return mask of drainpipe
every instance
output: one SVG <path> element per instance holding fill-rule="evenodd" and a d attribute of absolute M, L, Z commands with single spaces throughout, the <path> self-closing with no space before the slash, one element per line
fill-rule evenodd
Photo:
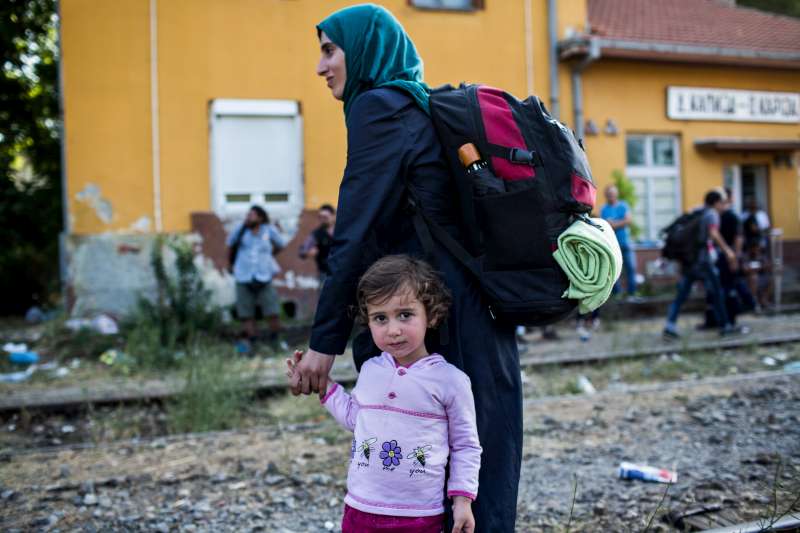
<path fill-rule="evenodd" d="M 534 95 L 534 61 L 533 56 L 534 52 L 532 20 L 533 16 L 532 11 L 532 0 L 523 0 L 524 4 L 525 30 L 526 73 L 527 95 Z"/>
<path fill-rule="evenodd" d="M 584 135 L 584 117 L 583 106 L 582 73 L 588 66 L 600 57 L 600 48 L 598 43 L 593 39 L 588 40 L 589 50 L 587 55 L 577 64 L 572 67 L 571 76 L 572 82 L 573 116 L 574 129 L 578 139 L 583 141 Z"/>
<path fill-rule="evenodd" d="M 161 197 L 160 154 L 159 120 L 158 75 L 157 23 L 157 0 L 150 0 L 150 63 L 151 95 L 151 133 L 152 143 L 151 147 L 152 155 L 153 209 L 155 231 L 159 233 L 163 231 Z"/>
<path fill-rule="evenodd" d="M 60 0 L 56 6 L 56 10 L 58 19 L 57 38 L 58 60 L 57 64 L 58 84 L 58 109 L 60 145 L 62 219 L 62 230 L 59 236 L 59 272 L 61 288 L 61 297 L 64 308 L 68 310 L 67 291 L 67 238 L 70 233 L 69 203 L 66 164 L 66 143 L 64 119 L 64 89 L 63 66 L 64 57 L 63 52 L 62 24 L 63 20 Z"/>
<path fill-rule="evenodd" d="M 550 88 L 549 111 L 552 117 L 559 119 L 560 110 L 559 101 L 558 52 L 557 54 L 558 41 L 557 18 L 557 0 L 548 0 L 547 8 L 548 13 L 549 67 Z"/>

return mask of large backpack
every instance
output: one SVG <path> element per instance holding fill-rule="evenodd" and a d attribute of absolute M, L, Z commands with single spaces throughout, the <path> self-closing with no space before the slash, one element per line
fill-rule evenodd
<path fill-rule="evenodd" d="M 702 240 L 703 233 L 701 229 L 704 208 L 699 208 L 690 212 L 682 214 L 669 225 L 660 231 L 664 244 L 661 255 L 665 258 L 679 262 L 684 267 L 689 267 L 697 261 L 701 248 L 705 244 Z"/>
<path fill-rule="evenodd" d="M 570 282 L 553 257 L 559 235 L 578 217 L 585 218 L 595 204 L 595 189 L 584 150 L 572 131 L 551 117 L 542 102 L 533 95 L 522 101 L 501 90 L 487 86 L 461 84 L 457 89 L 449 85 L 432 91 L 430 99 L 431 116 L 452 172 L 461 213 L 464 242 L 459 243 L 418 208 L 414 218 L 415 228 L 427 249 L 436 241 L 442 245 L 478 278 L 493 317 L 515 324 L 534 326 L 549 324 L 563 318 L 575 308 L 577 301 L 561 298 Z M 475 190 L 474 175 L 469 174 L 459 159 L 458 150 L 465 143 L 473 143 L 485 160 L 490 180 L 500 178 L 503 192 L 485 195 Z"/>

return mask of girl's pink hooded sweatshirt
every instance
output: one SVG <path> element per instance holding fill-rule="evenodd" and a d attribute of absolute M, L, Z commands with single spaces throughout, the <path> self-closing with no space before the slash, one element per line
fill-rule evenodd
<path fill-rule="evenodd" d="M 476 499 L 481 450 L 477 433 L 474 401 L 468 376 L 437 354 L 424 357 L 407 368 L 397 365 L 391 354 L 383 353 L 364 362 L 353 393 L 348 395 L 338 383 L 330 385 L 322 403 L 341 425 L 354 433 L 345 502 L 353 508 L 369 513 L 398 516 L 429 516 L 443 513 L 445 470 L 449 456 L 450 466 L 447 493 L 449 497 L 458 495 Z"/>

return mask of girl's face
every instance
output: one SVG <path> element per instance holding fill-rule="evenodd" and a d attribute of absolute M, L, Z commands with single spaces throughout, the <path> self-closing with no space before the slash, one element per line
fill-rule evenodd
<path fill-rule="evenodd" d="M 407 366 L 428 355 L 424 340 L 429 325 L 424 305 L 409 291 L 399 291 L 385 302 L 378 304 L 367 303 L 368 324 L 375 344 L 383 351 L 392 355 L 400 365 Z"/>
<path fill-rule="evenodd" d="M 338 100 L 342 100 L 343 98 L 346 76 L 345 56 L 344 51 L 331 41 L 325 33 L 321 31 L 320 38 L 320 42 L 321 56 L 316 71 L 319 76 L 323 76 L 326 79 L 327 85 L 331 90 L 333 96 Z"/>

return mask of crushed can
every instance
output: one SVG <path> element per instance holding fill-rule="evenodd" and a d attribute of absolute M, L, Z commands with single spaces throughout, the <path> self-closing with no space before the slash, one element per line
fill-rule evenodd
<path fill-rule="evenodd" d="M 620 479 L 637 479 L 645 481 L 663 483 L 677 483 L 677 472 L 661 468 L 645 465 L 633 464 L 635 463 L 622 462 L 618 469 Z"/>

